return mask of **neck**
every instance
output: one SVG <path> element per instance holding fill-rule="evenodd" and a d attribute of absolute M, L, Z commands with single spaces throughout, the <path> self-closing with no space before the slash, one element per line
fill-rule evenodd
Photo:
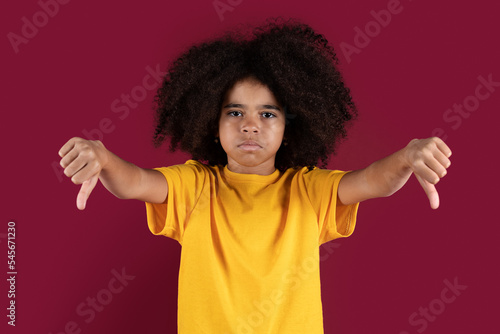
<path fill-rule="evenodd" d="M 254 166 L 240 164 L 232 159 L 228 158 L 228 162 L 227 167 L 232 172 L 244 174 L 270 175 L 270 174 L 274 173 L 276 169 L 274 163 L 274 159 L 270 160 Z"/>

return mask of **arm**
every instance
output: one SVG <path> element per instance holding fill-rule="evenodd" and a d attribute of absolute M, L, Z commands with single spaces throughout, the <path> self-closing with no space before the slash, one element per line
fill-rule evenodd
<path fill-rule="evenodd" d="M 344 204 L 352 204 L 373 198 L 390 196 L 404 186 L 413 172 L 430 200 L 431 208 L 436 209 L 439 205 L 439 198 L 435 186 L 446 174 L 446 170 L 450 165 L 451 149 L 439 138 L 433 137 L 425 139 L 414 139 L 404 148 L 391 155 L 373 163 L 366 168 L 348 173 L 341 179 L 338 190 L 339 200 Z"/>
<path fill-rule="evenodd" d="M 143 169 L 120 158 L 105 148 L 101 141 L 90 141 L 77 137 L 73 137 L 58 150 L 61 157 L 60 165 L 64 168 L 64 174 L 72 179 L 73 184 L 83 184 L 77 196 L 77 207 L 81 210 L 85 209 L 86 202 L 98 180 L 100 180 L 107 190 L 120 199 L 136 199 L 142 201 L 154 203 L 161 203 L 165 201 L 168 193 L 168 188 L 167 183 L 163 175 L 158 171 L 151 169 Z"/>

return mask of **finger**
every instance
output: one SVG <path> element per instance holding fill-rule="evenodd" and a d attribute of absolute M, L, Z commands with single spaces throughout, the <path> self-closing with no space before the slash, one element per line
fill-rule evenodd
<path fill-rule="evenodd" d="M 58 154 L 60 157 L 64 157 L 66 154 L 72 150 L 74 146 L 76 141 L 83 139 L 78 137 L 73 137 L 64 144 L 60 149 L 58 153 Z"/>
<path fill-rule="evenodd" d="M 87 180 L 91 178 L 91 177 L 99 171 L 95 168 L 93 168 L 94 162 L 89 162 L 91 163 L 87 163 L 71 177 L 71 181 L 75 184 L 82 184 Z"/>
<path fill-rule="evenodd" d="M 451 161 L 446 157 L 444 153 L 440 151 L 436 151 L 435 153 L 434 151 L 434 157 L 439 163 L 442 166 L 446 169 L 450 167 L 451 163 Z M 440 176 L 443 177 L 444 175 Z"/>
<path fill-rule="evenodd" d="M 433 156 L 431 157 L 426 159 L 425 161 L 425 165 L 431 170 L 435 173 L 435 177 L 434 174 L 431 179 L 425 179 L 433 184 L 437 184 L 441 178 L 445 176 L 447 172 L 445 167 Z"/>
<path fill-rule="evenodd" d="M 78 209 L 83 210 L 85 209 L 87 200 L 89 197 L 98 180 L 98 174 L 95 174 L 95 175 L 83 182 L 79 192 L 77 196 L 77 205 Z"/>
<path fill-rule="evenodd" d="M 424 190 L 429 200 L 431 208 L 436 210 L 439 206 L 440 202 L 438 193 L 434 185 L 423 179 L 418 175 L 415 175 L 420 184 Z"/>
<path fill-rule="evenodd" d="M 442 139 L 438 137 L 434 137 L 436 144 L 439 150 L 448 158 L 452 155 L 451 149 L 446 144 Z"/>
<path fill-rule="evenodd" d="M 91 177 L 94 174 L 88 172 L 88 167 L 86 170 L 87 164 L 87 159 L 79 155 L 65 168 L 64 173 L 67 177 L 70 177 L 72 182 L 76 184 L 80 184 Z"/>
<path fill-rule="evenodd" d="M 428 159 L 424 161 L 419 161 L 415 163 L 413 167 L 413 171 L 415 175 L 420 177 L 424 180 L 432 184 L 436 184 L 439 182 L 440 178 L 437 173 L 432 169 L 434 168 L 438 168 L 437 166 L 439 165 L 435 159 Z M 440 167 L 444 170 L 444 169 L 441 165 Z"/>
<path fill-rule="evenodd" d="M 75 184 L 80 184 L 94 175 L 98 170 L 98 164 L 95 160 L 91 160 L 86 156 L 79 155 L 65 170 L 64 173 L 69 177 L 71 177 L 71 181 Z"/>
<path fill-rule="evenodd" d="M 76 150 L 72 149 L 72 150 L 68 152 L 64 155 L 60 161 L 60 166 L 64 168 L 66 168 L 77 158 L 79 154 L 78 150 Z"/>

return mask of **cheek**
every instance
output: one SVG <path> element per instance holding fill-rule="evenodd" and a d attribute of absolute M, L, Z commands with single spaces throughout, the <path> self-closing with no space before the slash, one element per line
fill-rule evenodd
<path fill-rule="evenodd" d="M 277 136 L 278 138 L 283 137 L 285 128 L 284 124 L 279 123 L 272 126 L 272 132 L 276 138 Z"/>
<path fill-rule="evenodd" d="M 219 132 L 223 130 L 223 129 L 227 127 L 227 121 L 226 121 L 223 119 L 221 119 L 218 124 Z"/>
<path fill-rule="evenodd" d="M 222 136 L 227 135 L 231 127 L 230 126 L 227 122 L 220 122 L 219 127 L 219 134 Z"/>
<path fill-rule="evenodd" d="M 221 122 L 219 126 L 219 137 L 221 141 L 221 144 L 224 143 L 224 146 L 232 142 L 235 135 L 234 132 L 234 126 L 232 126 L 226 122 Z"/>

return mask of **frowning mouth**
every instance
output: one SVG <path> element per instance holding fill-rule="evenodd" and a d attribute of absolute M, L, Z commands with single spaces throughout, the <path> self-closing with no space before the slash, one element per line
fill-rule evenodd
<path fill-rule="evenodd" d="M 239 145 L 237 146 L 241 149 L 247 151 L 252 151 L 257 150 L 262 148 L 258 143 L 252 140 L 247 140 L 245 141 Z"/>

